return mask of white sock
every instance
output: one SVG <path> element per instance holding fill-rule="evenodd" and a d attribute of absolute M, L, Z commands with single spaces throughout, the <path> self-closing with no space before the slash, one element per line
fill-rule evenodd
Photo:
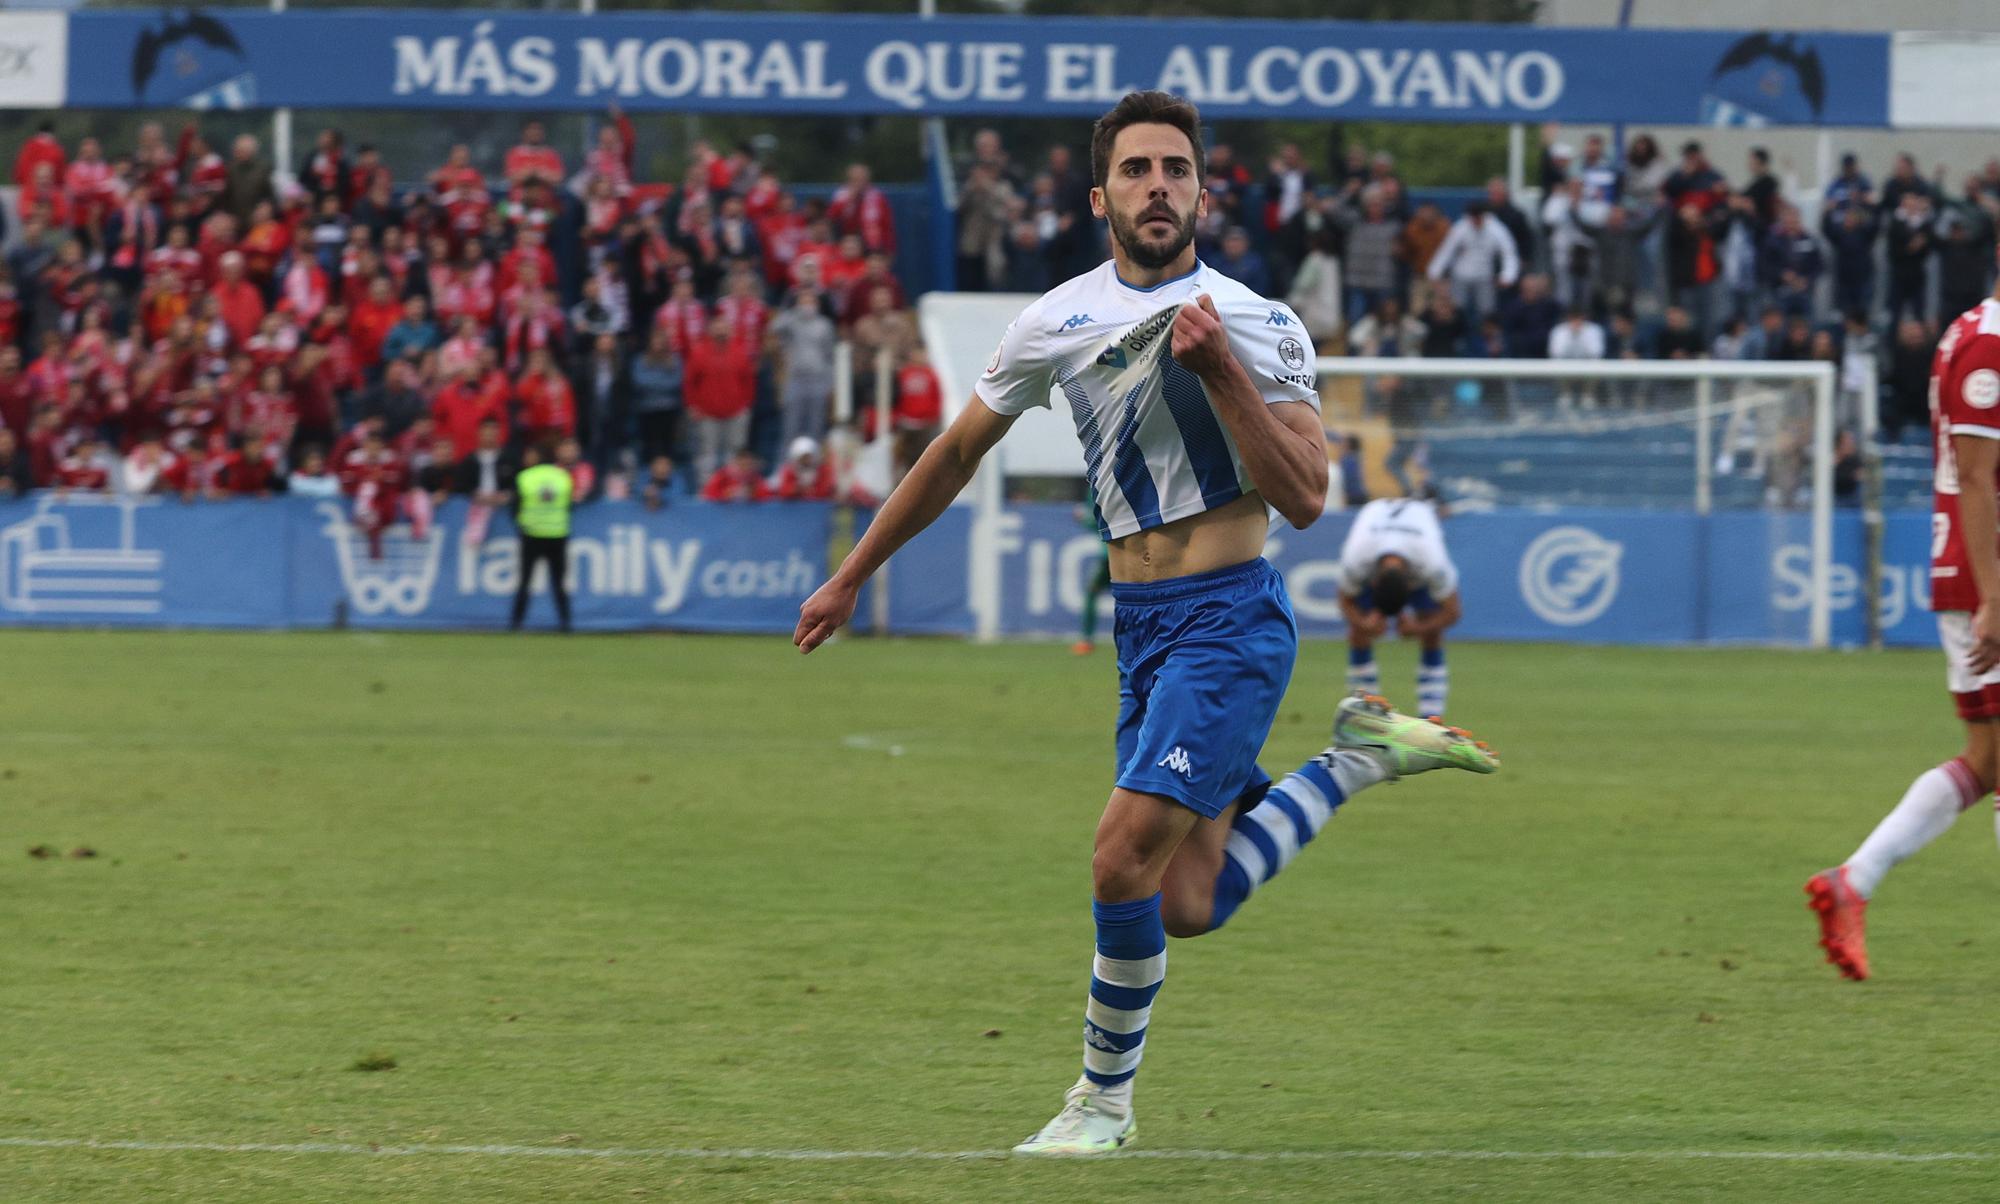
<path fill-rule="evenodd" d="M 1379 694 L 1380 690 L 1378 667 L 1371 649 L 1357 649 L 1350 647 L 1346 681 L 1348 693 L 1359 692 L 1369 694 Z"/>
<path fill-rule="evenodd" d="M 1416 681 L 1418 714 L 1425 717 L 1445 715 L 1449 686 L 1449 671 L 1445 656 L 1444 648 L 1422 650 Z"/>
<path fill-rule="evenodd" d="M 1962 759 L 1955 758 L 1924 773 L 1912 783 L 1895 809 L 1883 819 L 1846 863 L 1850 885 L 1864 898 L 1870 898 L 1887 871 L 1931 842 L 1950 827 L 1961 812 L 1979 800 L 1983 793 L 1975 775 Z"/>
<path fill-rule="evenodd" d="M 1093 1082 L 1087 1075 L 1081 1077 L 1065 1095 L 1066 1101 L 1082 1094 L 1094 1095 L 1097 1101 L 1106 1111 L 1119 1115 L 1128 1114 L 1132 1107 L 1135 1080 L 1131 1079 L 1113 1086 L 1104 1086 Z"/>

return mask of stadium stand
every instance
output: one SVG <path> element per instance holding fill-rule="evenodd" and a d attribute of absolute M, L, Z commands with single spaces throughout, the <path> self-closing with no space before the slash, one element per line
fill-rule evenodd
<path fill-rule="evenodd" d="M 537 120 L 493 163 L 460 146 L 428 173 L 325 129 L 292 173 L 278 170 L 250 135 L 213 147 L 192 121 L 176 135 L 147 122 L 130 147 L 63 146 L 47 126 L 16 149 L 0 310 L 0 488 L 173 492 L 190 499 L 305 489 L 450 491 L 479 473 L 431 470 L 472 455 L 482 418 L 497 419 L 504 443 L 579 438 L 600 495 L 823 498 L 836 488 L 817 447 L 832 423 L 836 341 L 852 344 L 856 396 L 871 397 L 887 365 L 900 463 L 917 454 L 942 415 L 898 264 L 897 208 L 860 163 L 834 188 L 794 188 L 749 152 L 692 143 L 679 181 L 635 179 L 634 126 L 614 111 L 579 161 L 554 148 Z M 1551 130 L 1541 151 L 1538 202 L 1525 205 L 1497 179 L 1477 193 L 1414 194 L 1389 155 L 1335 143 L 1324 172 L 1288 143 L 1259 172 L 1218 143 L 1206 166 L 1211 205 L 1197 236 L 1205 259 L 1292 302 L 1322 354 L 1610 359 L 1829 360 L 1880 379 L 1887 501 L 1921 500 L 1927 479 L 1922 383 L 1937 325 L 1990 290 L 2000 207 L 2000 158 L 1951 187 L 1900 155 L 1878 187 L 1850 156 L 1822 196 L 1790 199 L 1755 152 L 1732 183 L 1691 141 L 1670 158 L 1643 133 L 1616 153 L 1594 134 L 1573 147 Z M 1087 163 L 1063 145 L 1018 162 L 995 129 L 981 129 L 961 165 L 954 249 L 959 288 L 1034 292 L 1100 261 L 1104 236 L 1089 214 Z M 1673 505 L 1688 448 L 1582 431 L 1566 438 L 1438 440 L 1428 453 L 1437 479 L 1532 481 L 1531 502 L 1580 501 L 1609 466 L 1639 504 Z M 1365 408 L 1395 428 L 1423 398 L 1371 390 Z M 1747 504 L 1784 500 L 1725 467 L 1716 489 Z M 769 489 L 728 487 L 748 471 Z"/>

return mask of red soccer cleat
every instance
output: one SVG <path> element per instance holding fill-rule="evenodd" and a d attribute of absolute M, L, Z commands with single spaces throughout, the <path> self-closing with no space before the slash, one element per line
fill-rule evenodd
<path fill-rule="evenodd" d="M 1870 977 L 1865 938 L 1865 910 L 1868 902 L 1849 884 L 1847 868 L 1843 865 L 1815 874 L 1805 885 L 1810 907 L 1818 915 L 1821 931 L 1820 945 L 1826 950 L 1827 961 L 1836 966 L 1843 976 L 1858 981 Z"/>

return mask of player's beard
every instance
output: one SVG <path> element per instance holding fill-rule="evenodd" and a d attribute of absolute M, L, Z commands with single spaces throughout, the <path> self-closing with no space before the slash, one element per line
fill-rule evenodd
<path fill-rule="evenodd" d="M 1114 208 L 1106 209 L 1112 235 L 1125 254 L 1137 267 L 1151 271 L 1167 267 L 1175 261 L 1194 239 L 1197 217 L 1192 209 L 1183 217 L 1177 217 L 1169 205 L 1154 204 L 1141 211 L 1136 220 L 1128 219 Z M 1141 229 L 1142 224 L 1153 217 L 1162 217 L 1177 223 L 1174 233 L 1162 241 L 1149 241 Z"/>

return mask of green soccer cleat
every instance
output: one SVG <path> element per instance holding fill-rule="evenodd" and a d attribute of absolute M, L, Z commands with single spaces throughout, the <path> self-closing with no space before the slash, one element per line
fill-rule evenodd
<path fill-rule="evenodd" d="M 1421 719 L 1396 712 L 1383 697 L 1358 693 L 1339 702 L 1333 727 L 1333 745 L 1327 752 L 1350 751 L 1366 754 L 1381 764 L 1390 780 L 1435 769 L 1455 768 L 1483 774 L 1496 773 L 1500 762 L 1487 745 L 1462 729 L 1445 725 L 1440 718 Z"/>
<path fill-rule="evenodd" d="M 1094 1092 L 1078 1086 L 1068 1094 L 1064 1108 L 1038 1132 L 1014 1147 L 1015 1154 L 1054 1156 L 1096 1155 L 1114 1153 L 1136 1134 L 1135 1114 L 1129 1108 L 1120 1113 L 1102 1107 Z"/>

